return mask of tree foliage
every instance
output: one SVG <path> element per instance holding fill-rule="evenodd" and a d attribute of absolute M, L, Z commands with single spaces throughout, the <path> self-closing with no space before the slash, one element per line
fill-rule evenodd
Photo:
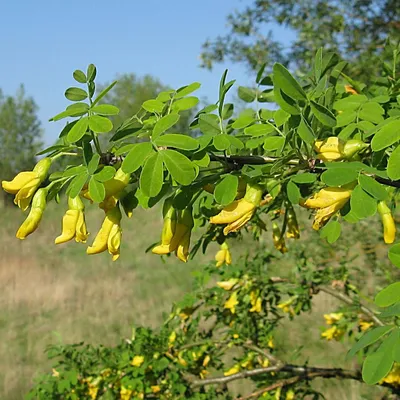
<path fill-rule="evenodd" d="M 379 72 L 380 58 L 390 59 L 391 54 L 385 50 L 385 40 L 390 35 L 394 41 L 400 40 L 400 3 L 396 0 L 353 0 L 349 1 L 305 0 L 257 0 L 243 10 L 232 13 L 227 17 L 229 32 L 224 36 L 219 36 L 215 39 L 207 41 L 203 46 L 202 61 L 204 67 L 211 68 L 214 62 L 222 62 L 225 58 L 237 62 L 245 63 L 251 70 L 257 70 L 265 61 L 270 68 L 274 62 L 279 61 L 293 69 L 304 73 L 308 71 L 318 48 L 322 47 L 327 50 L 336 52 L 342 58 L 353 63 L 349 72 L 353 78 L 362 80 L 366 83 Z M 286 29 L 289 35 L 295 33 L 295 40 L 288 46 L 273 34 L 274 24 Z"/>
<path fill-rule="evenodd" d="M 400 104 L 399 44 L 389 43 L 392 59 L 377 77 L 375 85 L 367 85 L 343 73 L 346 64 L 334 53 L 318 49 L 311 69 L 300 82 L 280 63 L 275 63 L 270 74 L 265 64 L 257 71 L 254 88 L 238 86 L 238 96 L 252 106 L 236 115 L 232 104 L 224 100 L 236 81 L 228 81 L 228 70 L 221 77 L 218 100 L 198 111 L 189 126 L 194 136 L 173 132 L 184 112 L 197 106 L 199 100 L 194 94 L 201 84 L 195 82 L 175 90 L 161 91 L 155 98 L 144 101 L 139 110 L 115 128 L 112 119 L 121 110 L 104 100 L 116 83 L 111 84 L 99 92 L 95 90 L 96 67 L 90 64 L 86 72 L 75 70 L 74 79 L 85 87 L 69 87 L 64 94 L 72 104 L 51 119 L 73 118 L 60 133 L 62 143 L 41 151 L 46 155 L 32 170 L 20 173 L 11 181 L 2 181 L 3 189 L 15 195 L 15 203 L 23 210 L 30 208 L 29 214 L 17 232 L 17 238 L 24 239 L 38 229 L 48 202 L 59 197 L 65 187 L 68 206 L 56 244 L 71 241 L 86 243 L 89 235 L 85 220 L 85 205 L 95 205 L 104 211 L 104 221 L 86 254 L 93 255 L 108 251 L 114 261 L 119 258 L 124 226 L 140 207 L 147 209 L 163 203 L 161 242 L 150 244 L 148 251 L 161 256 L 175 255 L 183 263 L 195 257 L 198 251 L 206 252 L 212 242 L 220 245 L 215 266 L 208 266 L 196 279 L 195 290 L 176 305 L 159 330 L 137 329 L 130 340 L 114 348 L 75 345 L 52 348 L 50 353 L 60 360 L 51 376 L 41 377 L 29 398 L 50 399 L 151 399 L 231 399 L 235 396 L 227 383 L 244 379 L 251 382 L 250 391 L 238 398 L 305 397 L 324 398 L 307 383 L 317 377 L 351 379 L 384 386 L 396 396 L 400 382 L 399 329 L 400 303 L 398 274 L 391 264 L 380 279 L 374 301 L 366 302 L 358 281 L 362 272 L 350 270 L 348 254 L 355 236 L 367 241 L 374 234 L 390 245 L 388 257 L 393 266 L 400 267 L 400 244 L 396 243 L 396 224 L 392 214 L 398 204 L 400 132 L 399 128 Z M 321 335 L 327 340 L 342 340 L 345 336 L 352 345 L 349 358 L 361 353 L 364 365 L 350 370 L 297 363 L 274 351 L 274 339 L 285 315 L 290 320 L 312 309 L 312 299 L 320 290 L 340 300 L 344 306 L 324 316 L 328 327 Z M 228 245 L 243 238 L 246 230 L 255 244 L 268 236 L 279 255 L 293 250 L 292 269 L 277 276 L 272 275 L 277 255 L 254 246 L 254 253 L 233 263 Z M 312 210 L 314 217 L 312 228 L 320 233 L 320 246 L 314 255 L 309 245 L 298 252 L 293 244 L 300 235 L 299 217 L 303 209 Z M 328 250 L 341 236 L 347 240 L 336 255 L 344 257 L 340 262 L 324 267 Z M 50 166 L 58 157 L 74 157 L 79 163 L 49 175 Z M 379 216 L 383 232 L 368 228 L 373 216 Z M 105 152 L 100 137 L 108 135 L 109 143 Z M 274 101 L 279 109 L 266 109 L 263 104 Z M 199 230 L 196 242 L 191 246 L 193 230 Z"/>

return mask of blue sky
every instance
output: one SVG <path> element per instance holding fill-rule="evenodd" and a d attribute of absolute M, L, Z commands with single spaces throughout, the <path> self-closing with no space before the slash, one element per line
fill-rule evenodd
<path fill-rule="evenodd" d="M 197 92 L 200 97 L 205 97 L 212 101 L 216 100 L 219 80 L 224 68 L 230 68 L 229 78 L 236 79 L 242 85 L 250 82 L 243 66 L 230 64 L 218 65 L 210 72 L 199 67 L 199 57 L 202 43 L 207 39 L 226 33 L 226 15 L 235 9 L 241 9 L 253 2 L 249 0 L 147 0 L 143 1 L 127 0 L 106 1 L 58 0 L 14 0 L 5 2 L 1 7 L 0 32 L 1 37 L 0 50 L 2 57 L 0 64 L 0 87 L 5 94 L 14 94 L 21 83 L 25 85 L 26 93 L 34 98 L 40 108 L 39 113 L 45 134 L 44 139 L 47 144 L 53 144 L 64 122 L 48 123 L 48 119 L 64 109 L 70 103 L 62 96 L 66 88 L 75 84 L 71 73 L 76 69 L 84 69 L 90 63 L 94 63 L 98 70 L 97 79 L 100 83 L 113 80 L 118 73 L 152 74 L 174 89 L 197 80 L 202 83 L 202 88 Z M 276 32 L 281 35 L 282 31 L 275 28 Z"/>

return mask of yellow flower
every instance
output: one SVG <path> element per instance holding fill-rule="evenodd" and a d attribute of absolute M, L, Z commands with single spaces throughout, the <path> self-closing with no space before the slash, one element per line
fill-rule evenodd
<path fill-rule="evenodd" d="M 94 400 L 98 397 L 97 396 L 99 389 L 97 386 L 93 386 L 89 384 L 88 389 L 88 394 L 91 399 Z"/>
<path fill-rule="evenodd" d="M 345 91 L 347 93 L 354 94 L 358 94 L 358 92 L 350 85 L 344 85 Z"/>
<path fill-rule="evenodd" d="M 225 303 L 224 306 L 225 309 L 229 309 L 233 315 L 235 312 L 235 306 L 239 304 L 238 300 L 237 299 L 237 292 L 234 292 Z"/>
<path fill-rule="evenodd" d="M 285 400 L 294 400 L 295 398 L 295 394 L 293 390 L 288 390 L 290 391 L 287 391 Z"/>
<path fill-rule="evenodd" d="M 56 244 L 64 243 L 75 238 L 76 242 L 86 243 L 87 238 L 88 234 L 85 221 L 84 212 L 84 205 L 79 196 L 77 196 L 74 198 L 68 197 L 68 204 L 69 208 L 65 214 L 63 218 L 62 229 L 62 234 L 55 239 Z"/>
<path fill-rule="evenodd" d="M 173 206 L 172 198 L 170 198 L 165 200 L 163 207 L 163 220 L 164 220 L 161 240 L 161 244 L 153 248 L 152 251 L 155 254 L 164 255 L 176 250 L 171 248 L 171 242 L 174 235 L 176 229 L 176 225 L 177 215 L 176 210 Z"/>
<path fill-rule="evenodd" d="M 206 355 L 204 359 L 202 365 L 204 366 L 202 367 L 207 367 L 208 363 L 209 365 L 210 359 L 211 359 L 209 355 Z"/>
<path fill-rule="evenodd" d="M 343 317 L 343 313 L 331 313 L 329 314 L 324 314 L 323 316 L 325 320 L 328 325 L 332 325 L 338 322 Z"/>
<path fill-rule="evenodd" d="M 183 353 L 181 352 L 179 353 L 178 354 L 178 362 L 181 366 L 186 367 L 188 365 L 187 362 L 182 356 Z"/>
<path fill-rule="evenodd" d="M 229 291 L 238 283 L 239 279 L 233 278 L 232 278 L 227 281 L 223 281 L 217 282 L 217 286 L 227 291 Z"/>
<path fill-rule="evenodd" d="M 359 326 L 361 330 L 362 332 L 363 330 L 363 332 L 367 330 L 372 326 L 375 324 L 373 322 L 361 321 L 359 322 Z"/>
<path fill-rule="evenodd" d="M 300 237 L 300 233 L 298 224 L 295 212 L 294 211 L 293 207 L 289 207 L 287 210 L 287 225 L 286 234 L 287 238 L 292 238 L 297 239 Z"/>
<path fill-rule="evenodd" d="M 245 197 L 239 200 L 236 200 L 226 207 L 217 215 L 210 218 L 210 223 L 215 224 L 228 224 L 223 231 L 225 236 L 232 232 L 236 232 L 244 226 L 252 217 L 261 200 L 262 194 L 262 189 L 256 185 L 247 184 Z"/>
<path fill-rule="evenodd" d="M 287 252 L 288 250 L 286 246 L 284 237 L 281 234 L 281 232 L 279 226 L 275 223 L 273 223 L 273 232 L 272 234 L 274 247 L 283 254 Z"/>
<path fill-rule="evenodd" d="M 60 375 L 60 374 L 57 370 L 53 368 L 52 371 L 52 376 L 55 377 L 59 377 Z"/>
<path fill-rule="evenodd" d="M 349 160 L 354 157 L 362 150 L 369 146 L 367 144 L 357 139 L 353 139 L 346 141 L 346 142 L 337 137 L 328 137 L 327 139 L 315 141 L 314 145 L 314 149 L 318 154 L 317 158 L 325 162 L 338 161 L 345 159 Z"/>
<path fill-rule="evenodd" d="M 390 244 L 394 242 L 395 241 L 396 229 L 395 223 L 393 217 L 389 208 L 384 201 L 380 201 L 378 204 L 378 211 L 381 217 L 384 230 L 384 241 L 386 244 Z"/>
<path fill-rule="evenodd" d="M 250 312 L 255 312 L 260 313 L 262 309 L 262 300 L 259 296 L 258 298 L 258 292 L 254 291 L 253 290 L 250 294 L 250 300 L 252 307 L 249 311 Z"/>
<path fill-rule="evenodd" d="M 333 339 L 335 340 L 339 340 L 344 334 L 344 331 L 340 329 L 336 326 L 333 326 L 322 333 L 321 336 L 322 337 L 329 341 Z"/>
<path fill-rule="evenodd" d="M 216 267 L 220 267 L 221 266 L 225 263 L 225 264 L 230 265 L 232 261 L 231 256 L 228 245 L 226 242 L 225 242 L 220 245 L 220 250 L 216 253 L 215 257 L 216 263 Z"/>
<path fill-rule="evenodd" d="M 278 304 L 277 307 L 277 308 L 281 309 L 284 313 L 289 313 L 293 315 L 294 313 L 293 309 L 291 306 L 292 303 L 296 300 L 297 296 L 293 296 L 284 302 Z"/>
<path fill-rule="evenodd" d="M 273 337 L 270 337 L 268 340 L 267 346 L 272 349 L 274 348 L 274 344 Z"/>
<path fill-rule="evenodd" d="M 175 251 L 175 255 L 183 262 L 187 262 L 189 255 L 189 250 L 191 234 L 194 224 L 191 206 L 183 210 L 176 211 L 172 206 L 172 204 L 167 204 L 165 210 L 164 226 L 163 228 L 162 241 L 161 245 L 156 246 L 152 251 L 153 253 L 163 255 Z M 175 212 L 177 215 L 176 223 L 175 220 Z"/>
<path fill-rule="evenodd" d="M 324 226 L 332 216 L 344 206 L 350 198 L 354 184 L 350 185 L 346 185 L 342 187 L 329 187 L 322 189 L 304 202 L 302 204 L 303 207 L 310 208 L 316 208 L 317 212 L 314 219 L 313 225 L 313 229 L 318 230 Z"/>
<path fill-rule="evenodd" d="M 152 385 L 154 386 L 151 386 L 152 393 L 159 393 L 161 390 L 160 386 L 156 385 Z"/>
<path fill-rule="evenodd" d="M 237 364 L 228 370 L 224 372 L 224 376 L 228 376 L 233 375 L 239 372 L 240 370 L 240 366 L 241 365 Z"/>
<path fill-rule="evenodd" d="M 236 332 L 234 335 L 233 333 L 233 338 L 236 339 L 240 338 L 239 337 L 239 336 Z"/>
<path fill-rule="evenodd" d="M 39 189 L 33 197 L 31 209 L 27 217 L 18 230 L 16 234 L 16 237 L 22 240 L 35 231 L 39 225 L 46 206 L 47 189 Z"/>
<path fill-rule="evenodd" d="M 131 361 L 131 365 L 135 367 L 140 367 L 143 363 L 145 359 L 144 356 L 134 356 L 133 360 Z"/>
<path fill-rule="evenodd" d="M 123 400 L 130 400 L 133 393 L 133 390 L 127 388 L 123 386 L 121 386 L 120 393 L 120 399 Z"/>
<path fill-rule="evenodd" d="M 2 181 L 2 186 L 5 191 L 11 194 L 15 194 L 14 203 L 24 211 L 28 208 L 32 198 L 41 183 L 45 180 L 52 161 L 51 158 L 46 157 L 38 162 L 32 171 L 26 171 L 18 173 L 12 181 Z"/>
<path fill-rule="evenodd" d="M 118 259 L 120 254 L 120 247 L 122 232 L 120 224 L 121 218 L 121 213 L 118 207 L 114 207 L 114 208 L 108 211 L 105 218 L 101 228 L 96 237 L 94 241 L 92 246 L 87 248 L 87 254 L 97 254 L 108 250 L 112 257 L 113 262 Z"/>
<path fill-rule="evenodd" d="M 172 331 L 170 335 L 168 341 L 169 347 L 172 347 L 176 339 L 177 335 L 175 331 Z"/>

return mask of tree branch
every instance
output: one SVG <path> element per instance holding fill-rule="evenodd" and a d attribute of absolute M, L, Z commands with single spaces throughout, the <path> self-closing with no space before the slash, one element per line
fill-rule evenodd
<path fill-rule="evenodd" d="M 356 303 L 348 296 L 342 293 L 331 288 L 324 286 L 322 286 L 318 288 L 318 289 L 344 302 L 349 305 L 355 305 Z M 381 326 L 385 326 L 385 325 L 376 315 L 373 310 L 360 303 L 359 306 L 361 311 L 366 315 L 371 318 L 371 319 L 376 325 Z"/>

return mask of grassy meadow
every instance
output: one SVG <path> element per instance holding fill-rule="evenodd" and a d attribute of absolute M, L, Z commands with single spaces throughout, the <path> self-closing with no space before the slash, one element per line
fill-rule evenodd
<path fill-rule="evenodd" d="M 49 371 L 50 364 L 44 351 L 47 345 L 58 340 L 68 343 L 83 341 L 91 343 L 111 345 L 131 336 L 132 325 L 148 325 L 155 327 L 162 321 L 162 312 L 168 312 L 173 301 L 180 299 L 184 293 L 191 290 L 192 272 L 213 258 L 215 248 L 211 248 L 207 256 L 198 256 L 195 261 L 184 264 L 172 257 L 164 262 L 159 257 L 143 251 L 152 243 L 158 240 L 161 227 L 161 220 L 158 210 L 137 211 L 129 222 L 125 218 L 122 250 L 120 259 L 114 264 L 107 253 L 91 257 L 85 254 L 85 246 L 72 243 L 59 246 L 54 246 L 54 239 L 60 232 L 63 209 L 50 206 L 37 232 L 24 241 L 20 241 L 13 236 L 24 217 L 20 211 L 13 207 L 2 208 L 0 215 L 0 281 L 2 285 L 0 300 L 0 400 L 21 400 L 32 385 L 32 379 L 37 374 Z M 309 361 L 310 365 L 319 366 L 355 367 L 354 360 L 345 363 L 346 343 L 327 342 L 320 339 L 320 328 L 324 325 L 323 312 L 334 311 L 338 301 L 321 293 L 315 297 L 315 306 L 312 313 L 299 318 L 295 323 L 286 323 L 276 338 L 277 350 L 282 346 L 285 359 L 295 362 Z M 343 382 L 319 379 L 312 384 L 326 389 L 328 400 L 340 399 L 347 400 L 383 398 L 383 389 L 369 388 L 357 382 Z M 94 210 L 88 212 L 87 219 L 92 241 L 101 223 L 98 212 Z M 371 254 L 357 247 L 355 233 L 348 239 L 354 247 L 354 254 L 360 254 L 357 264 L 362 267 Z M 298 245 L 318 241 L 317 233 L 304 234 Z M 365 291 L 371 293 L 375 290 L 373 278 L 366 277 Z M 373 254 L 377 259 L 385 257 L 384 246 L 374 247 Z M 300 358 L 290 360 L 299 344 L 305 347 Z M 246 241 L 242 241 L 233 250 L 234 256 L 246 249 Z M 277 270 L 291 266 L 282 257 L 282 265 L 276 265 Z M 366 223 L 360 230 L 374 230 L 370 223 Z M 262 241 L 262 245 L 270 246 L 269 234 Z M 332 249 L 328 257 L 338 257 Z"/>

